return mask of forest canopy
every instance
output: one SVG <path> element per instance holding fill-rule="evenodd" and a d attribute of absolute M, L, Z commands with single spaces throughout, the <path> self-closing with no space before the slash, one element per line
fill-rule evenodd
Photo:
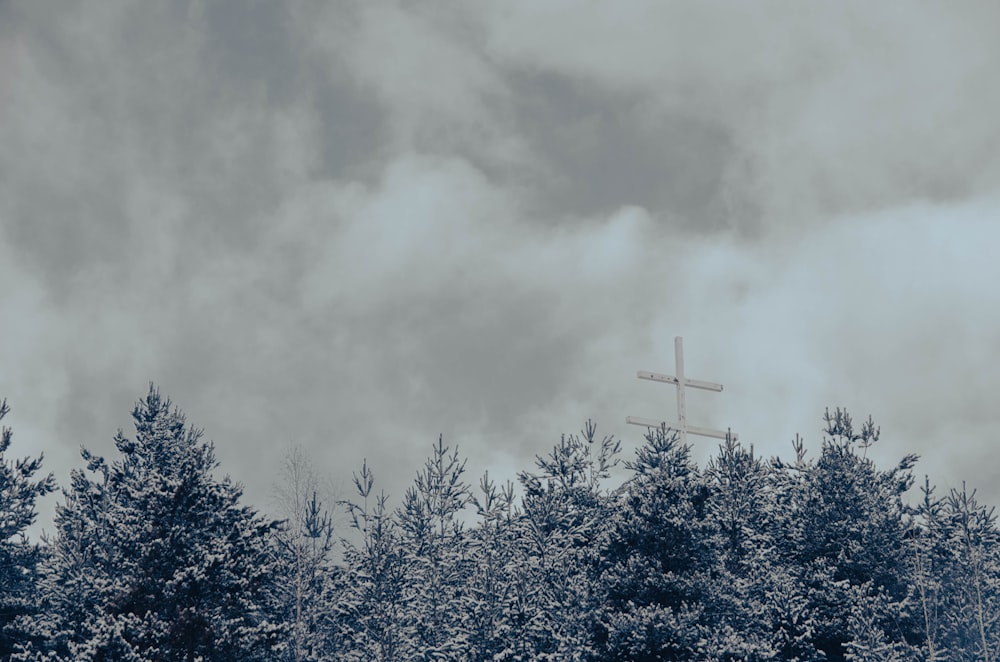
<path fill-rule="evenodd" d="M 995 513 L 965 486 L 940 494 L 925 477 L 911 502 L 916 456 L 908 454 L 892 467 L 878 467 L 867 452 L 881 434 L 871 417 L 858 428 L 846 410 L 824 412 L 825 435 L 812 451 L 796 437 L 791 459 L 765 458 L 732 439 L 725 440 L 702 468 L 668 428 L 650 429 L 633 457 L 622 458 L 621 445 L 587 420 L 579 434 L 565 435 L 517 476 L 517 484 L 468 476 L 465 460 L 439 436 L 400 502 L 389 502 L 367 461 L 354 471 L 352 498 L 334 503 L 317 488 L 316 473 L 301 455 L 289 455 L 283 477 L 280 519 L 244 504 L 241 486 L 218 475 L 213 447 L 153 385 L 132 411 L 134 434 L 115 436 L 116 456 L 106 459 L 83 449 L 57 507 L 54 534 L 36 542 L 27 537 L 38 499 L 56 488 L 54 476 L 41 474 L 43 457 L 10 459 L 12 431 L 4 427 L 0 444 L 0 656 L 7 660 L 992 660 L 1000 653 L 1000 554 Z"/>

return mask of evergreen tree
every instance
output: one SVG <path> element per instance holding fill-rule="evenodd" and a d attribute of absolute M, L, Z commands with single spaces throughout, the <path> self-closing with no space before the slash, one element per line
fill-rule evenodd
<path fill-rule="evenodd" d="M 514 487 L 509 481 L 499 489 L 486 472 L 480 482 L 480 493 L 474 500 L 480 520 L 469 536 L 469 547 L 472 563 L 461 609 L 468 640 L 467 658 L 476 661 L 517 659 L 517 651 L 523 647 L 522 635 L 530 608 L 527 599 L 527 587 L 516 580 L 523 575 L 518 571 L 525 557 L 519 534 L 521 513 L 515 506 Z"/>
<path fill-rule="evenodd" d="M 604 567 L 602 578 L 607 594 L 597 638 L 601 659 L 638 660 L 673 659 L 706 659 L 710 654 L 705 648 L 715 635 L 710 629 L 705 604 L 715 564 L 712 552 L 712 524 L 708 517 L 709 486 L 689 458 L 689 447 L 678 444 L 677 436 L 661 429 L 648 432 L 645 445 L 638 449 L 636 459 L 626 465 L 634 474 L 624 486 L 624 499 L 613 520 L 602 555 Z"/>
<path fill-rule="evenodd" d="M 614 493 L 603 489 L 620 447 L 588 421 L 580 436 L 566 436 L 519 478 L 525 496 L 516 505 L 512 483 L 498 489 L 486 473 L 475 498 L 463 480 L 465 463 L 439 439 L 398 510 L 391 511 L 366 462 L 354 479 L 360 501 L 346 504 L 352 525 L 340 564 L 333 561 L 333 520 L 302 457 L 289 459 L 284 522 L 269 521 L 240 503 L 241 490 L 228 479 L 217 480 L 213 447 L 152 387 L 133 412 L 136 438 L 114 437 L 120 457 L 112 462 L 81 449 L 86 468 L 74 470 L 56 515 L 55 537 L 41 548 L 25 539 L 37 498 L 54 489 L 53 477 L 34 479 L 43 458 L 7 460 L 12 432 L 2 428 L 0 451 L 0 658 L 23 660 L 595 660 L 986 660 L 1000 656 L 1000 539 L 995 512 L 964 487 L 938 499 L 926 479 L 921 502 L 913 510 L 903 503 L 916 457 L 908 456 L 887 472 L 866 457 L 880 433 L 869 417 L 858 432 L 846 411 L 825 412 L 826 434 L 818 459 L 807 461 L 802 439 L 795 439 L 795 462 L 765 461 L 728 438 L 702 473 L 666 428 L 650 432 L 628 468 L 633 475 Z M 463 510 L 474 503 L 480 520 L 467 530 Z"/>
<path fill-rule="evenodd" d="M 919 525 L 911 538 L 911 567 L 923 637 L 923 647 L 928 659 L 969 660 L 995 660 L 1000 652 L 1000 534 L 997 530 L 995 510 L 979 503 L 973 491 L 952 489 L 946 497 L 940 499 L 933 497 L 933 489 L 925 478 L 922 501 L 917 509 Z"/>
<path fill-rule="evenodd" d="M 976 498 L 975 491 L 969 492 L 964 483 L 961 491 L 953 489 L 946 500 L 943 514 L 947 524 L 953 559 L 958 560 L 951 574 L 953 590 L 958 590 L 960 603 L 965 609 L 952 611 L 952 618 L 959 623 L 958 631 L 953 650 L 963 649 L 970 659 L 995 660 L 1000 652 L 1000 543 L 1000 533 L 997 529 L 995 508 L 980 504 Z M 966 626 L 966 633 L 961 633 L 962 625 Z"/>
<path fill-rule="evenodd" d="M 773 574 L 776 589 L 769 593 L 767 606 L 773 617 L 772 640 L 782 659 L 809 661 L 823 659 L 823 655 L 815 646 L 816 615 L 796 552 L 796 547 L 802 528 L 798 521 L 801 509 L 800 499 L 804 489 L 803 485 L 813 465 L 805 460 L 806 452 L 804 440 L 797 434 L 792 444 L 796 455 L 794 463 L 788 464 L 777 458 L 772 459 L 771 481 L 776 507 L 772 528 L 775 545 L 771 569 L 780 568 L 779 572 Z"/>
<path fill-rule="evenodd" d="M 110 464 L 83 449 L 87 471 L 75 470 L 63 504 L 57 508 L 56 535 L 43 575 L 45 613 L 36 628 L 45 641 L 42 651 L 72 660 L 270 660 L 278 655 L 284 635 L 274 593 L 278 566 L 268 542 L 278 525 L 259 516 L 252 508 L 240 505 L 241 489 L 227 478 L 218 481 L 211 473 L 217 466 L 212 445 L 201 441 L 201 431 L 185 426 L 184 416 L 151 385 L 147 396 L 134 407 L 135 440 L 119 432 L 114 441 L 122 457 Z"/>
<path fill-rule="evenodd" d="M 462 608 L 464 601 L 463 593 L 472 565 L 469 541 L 459 515 L 472 498 L 468 486 L 462 479 L 465 463 L 459 459 L 457 449 L 450 453 L 440 437 L 431 455 L 404 496 L 404 504 L 398 515 L 408 570 L 404 596 L 407 604 L 408 628 L 415 653 L 410 659 L 456 659 L 464 656 L 468 643 Z"/>
<path fill-rule="evenodd" d="M 773 486 L 773 468 L 730 436 L 720 445 L 718 454 L 709 461 L 704 473 L 710 491 L 707 507 L 714 541 L 711 554 L 717 566 L 704 600 L 706 607 L 705 617 L 715 636 L 706 642 L 715 657 L 746 660 L 774 658 L 785 643 L 782 636 L 775 636 L 781 629 L 779 613 L 774 608 L 770 596 L 784 591 L 791 579 L 787 568 L 775 556 L 776 538 L 782 533 L 773 529 L 778 507 Z"/>
<path fill-rule="evenodd" d="M 727 570 L 740 577 L 749 574 L 753 568 L 765 562 L 774 543 L 769 523 L 773 521 L 775 507 L 769 468 L 759 457 L 754 455 L 753 448 L 746 449 L 730 436 L 719 447 L 718 455 L 710 460 L 704 472 L 710 486 L 709 512 L 720 537 L 721 559 Z"/>
<path fill-rule="evenodd" d="M 595 424 L 588 419 L 580 435 L 564 435 L 548 456 L 536 457 L 537 473 L 523 472 L 518 476 L 525 492 L 522 502 L 523 517 L 519 521 L 524 556 L 514 576 L 520 643 L 512 659 L 586 659 L 594 655 L 593 641 L 597 610 L 605 598 L 599 579 L 599 549 L 614 510 L 611 495 L 603 490 L 602 483 L 616 463 L 621 444 L 608 435 L 597 442 Z"/>
<path fill-rule="evenodd" d="M 864 657 L 864 640 L 879 648 L 887 641 L 902 652 L 919 639 L 919 626 L 910 606 L 910 582 L 905 561 L 912 524 L 902 497 L 912 483 L 911 469 L 917 457 L 907 455 L 893 470 L 879 471 L 863 451 L 878 440 L 879 432 L 870 418 L 857 433 L 847 412 L 825 412 L 826 433 L 820 457 L 814 462 L 805 462 L 801 440 L 796 443 L 796 465 L 776 467 L 787 472 L 780 489 L 784 507 L 780 525 L 787 533 L 778 550 L 783 562 L 793 567 L 797 577 L 793 595 L 807 604 L 806 613 L 793 636 L 809 630 L 808 643 L 816 652 L 802 651 L 803 660 L 819 654 L 826 659 L 844 659 L 848 655 Z M 869 632 L 858 631 L 862 623 Z"/>
<path fill-rule="evenodd" d="M 400 532 L 392 513 L 387 506 L 388 498 L 384 491 L 374 495 L 374 475 L 365 462 L 360 472 L 354 474 L 354 484 L 361 502 L 344 501 L 351 519 L 351 527 L 357 534 L 357 540 L 343 539 L 344 566 L 335 579 L 337 599 L 332 619 L 338 641 L 335 650 L 328 653 L 345 660 L 389 662 L 400 659 L 409 659 L 413 654 L 406 626 L 404 591 L 407 574 Z"/>
<path fill-rule="evenodd" d="M 917 521 L 910 533 L 908 560 L 918 616 L 922 629 L 920 648 L 926 660 L 933 662 L 949 659 L 948 641 L 951 637 L 949 626 L 955 622 L 947 617 L 954 607 L 949 601 L 955 594 L 950 588 L 953 584 L 953 563 L 943 511 L 943 501 L 934 495 L 935 488 L 930 484 L 929 477 L 925 476 L 924 484 L 921 488 L 922 498 L 916 509 Z"/>
<path fill-rule="evenodd" d="M 319 478 L 301 449 L 296 447 L 286 454 L 280 483 L 275 488 L 278 505 L 284 520 L 273 539 L 282 565 L 283 580 L 279 583 L 279 595 L 291 630 L 285 658 L 296 662 L 323 659 L 332 635 L 325 616 L 330 609 L 327 599 L 330 595 L 330 585 L 334 536 L 333 518 L 318 494 L 321 488 Z"/>
<path fill-rule="evenodd" d="M 17 647 L 28 643 L 29 635 L 24 630 L 24 620 L 37 610 L 37 568 L 42 552 L 38 545 L 27 540 L 26 530 L 36 519 L 35 501 L 56 488 L 51 474 L 37 480 L 32 479 L 40 469 L 43 457 L 9 460 L 6 455 L 12 441 L 12 430 L 3 426 L 0 430 L 0 658 L 7 659 Z M 6 400 L 0 400 L 0 421 L 10 412 Z"/>

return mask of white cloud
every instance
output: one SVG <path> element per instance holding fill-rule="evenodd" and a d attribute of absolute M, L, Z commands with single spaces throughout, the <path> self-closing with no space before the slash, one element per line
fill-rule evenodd
<path fill-rule="evenodd" d="M 326 249 L 305 285 L 307 299 L 318 305 L 331 301 L 359 312 L 368 311 L 402 298 L 427 297 L 446 287 L 475 291 L 499 255 L 508 247 L 510 226 L 515 223 L 514 210 L 499 191 L 479 171 L 461 159 L 441 159 L 405 155 L 390 164 L 378 186 L 370 191 L 356 187 L 345 189 L 327 201 L 326 217 L 336 217 L 335 230 L 325 236 Z"/>
<path fill-rule="evenodd" d="M 757 193 L 766 224 L 785 226 L 829 214 L 897 203 L 913 198 L 947 199 L 995 187 L 1000 170 L 994 146 L 999 136 L 994 119 L 1000 112 L 1000 89 L 991 73 L 995 55 L 992 8 L 986 4 L 950 6 L 897 3 L 814 5 L 706 3 L 545 3 L 496 3 L 488 16 L 489 50 L 499 60 L 527 68 L 574 76 L 606 89 L 643 95 L 672 112 L 718 121 L 733 132 L 735 144 L 747 160 L 738 185 Z"/>
<path fill-rule="evenodd" d="M 688 404 L 701 424 L 734 428 L 764 451 L 785 453 L 795 431 L 816 441 L 823 406 L 842 404 L 882 421 L 887 457 L 934 446 L 954 432 L 964 445 L 944 470 L 983 485 L 986 440 L 997 424 L 988 397 L 1000 384 L 981 364 L 996 352 L 997 269 L 986 250 L 996 244 L 997 143 L 992 6 L 844 5 L 506 2 L 439 12 L 429 4 L 296 5 L 292 21 L 281 11 L 202 5 L 187 13 L 105 3 L 98 12 L 53 12 L 39 4 L 1 7 L 0 56 L 0 169 L 9 174 L 0 203 L 4 328 L 2 389 L 19 413 L 17 434 L 41 437 L 59 476 L 76 461 L 76 444 L 107 441 L 151 377 L 218 443 L 223 464 L 260 496 L 270 478 L 273 440 L 294 437 L 323 450 L 330 469 L 344 479 L 365 453 L 396 494 L 439 430 L 462 441 L 472 456 L 518 468 L 588 416 L 634 443 L 641 431 L 624 427 L 624 415 L 670 415 L 673 393 L 635 378 L 635 369 L 671 370 L 674 335 L 684 335 L 690 375 L 726 384 L 723 394 L 694 394 Z"/>
<path fill-rule="evenodd" d="M 870 413 L 882 424 L 886 440 L 879 452 L 890 459 L 915 450 L 929 457 L 923 468 L 932 474 L 939 466 L 987 452 L 982 444 L 999 422 L 991 398 L 1000 381 L 986 365 L 1000 341 L 1000 326 L 995 315 L 1000 299 L 994 284 L 1000 280 L 1000 269 L 990 252 L 1000 239 L 1000 202 L 992 198 L 960 205 L 914 205 L 903 209 L 859 215 L 794 240 L 763 241 L 756 246 L 694 247 L 685 265 L 694 276 L 685 285 L 686 314 L 677 325 L 675 311 L 665 311 L 658 320 L 660 328 L 679 328 L 689 335 L 690 365 L 700 365 L 706 379 L 722 381 L 728 388 L 705 412 L 718 424 L 727 419 L 750 441 L 769 452 L 786 452 L 788 440 L 797 432 L 816 442 L 823 407 L 846 406 L 860 419 Z M 959 445 L 941 446 L 952 430 L 961 430 L 966 441 Z M 670 361 L 666 337 L 658 349 L 662 361 Z"/>

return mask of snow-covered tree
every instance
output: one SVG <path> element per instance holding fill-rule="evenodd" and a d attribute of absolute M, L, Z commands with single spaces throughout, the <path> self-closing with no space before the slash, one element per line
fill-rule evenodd
<path fill-rule="evenodd" d="M 462 612 L 463 594 L 472 565 L 468 537 L 459 514 L 471 500 L 470 488 L 462 479 L 465 462 L 459 458 L 457 449 L 450 452 L 440 436 L 430 456 L 404 496 L 404 503 L 398 514 L 408 573 L 404 595 L 407 605 L 407 627 L 415 653 L 411 659 L 454 659 L 463 657 L 468 645 Z"/>
<path fill-rule="evenodd" d="M 994 509 L 978 502 L 974 490 L 969 491 L 963 483 L 962 490 L 952 489 L 944 498 L 935 498 L 929 480 L 925 479 L 922 502 L 917 506 L 918 526 L 911 537 L 910 558 L 911 572 L 922 636 L 922 646 L 928 660 L 996 660 L 1000 654 L 1000 533 L 997 529 Z"/>
<path fill-rule="evenodd" d="M 997 529 L 995 508 L 979 503 L 973 489 L 970 493 L 963 482 L 962 490 L 952 489 L 945 502 L 944 516 L 948 524 L 948 531 L 953 557 L 959 560 L 952 575 L 953 589 L 957 589 L 964 609 L 953 612 L 954 620 L 973 623 L 973 634 L 958 637 L 954 649 L 963 644 L 971 659 L 996 660 L 1000 654 L 1000 533 Z"/>
<path fill-rule="evenodd" d="M 29 636 L 24 630 L 23 619 L 33 614 L 37 607 L 37 568 L 42 552 L 38 545 L 28 540 L 26 530 L 36 519 L 36 500 L 54 490 L 55 484 L 51 474 L 35 480 L 35 475 L 40 469 L 43 456 L 10 460 L 6 455 L 12 441 L 12 430 L 3 426 L 0 430 L 0 659 L 7 659 L 19 645 L 27 643 Z M 6 400 L 0 400 L 0 421 L 10 412 Z"/>
<path fill-rule="evenodd" d="M 521 514 L 515 504 L 514 485 L 509 481 L 499 488 L 486 472 L 480 482 L 479 493 L 473 497 L 480 520 L 469 533 L 469 551 L 472 561 L 460 611 L 463 616 L 465 635 L 467 639 L 467 659 L 478 661 L 516 659 L 515 651 L 523 646 L 522 637 L 525 614 L 529 611 L 526 586 L 517 582 L 524 557 L 519 525 Z"/>
<path fill-rule="evenodd" d="M 274 540 L 282 565 L 279 592 L 290 627 L 289 641 L 285 657 L 296 662 L 324 659 L 331 634 L 325 615 L 332 607 L 326 602 L 333 590 L 330 584 L 333 561 L 334 533 L 333 517 L 319 493 L 326 492 L 319 476 L 301 448 L 293 447 L 285 455 L 279 483 L 275 484 L 275 495 L 279 513 L 283 518 L 282 527 L 276 532 Z"/>
<path fill-rule="evenodd" d="M 797 625 L 786 634 L 805 646 L 798 653 L 804 660 L 816 655 L 839 660 L 849 653 L 862 657 L 864 641 L 899 644 L 901 650 L 918 639 L 918 629 L 909 598 L 910 586 L 906 557 L 912 524 L 902 497 L 912 484 L 911 471 L 917 456 L 905 456 L 895 468 L 880 471 L 866 455 L 867 448 L 878 440 L 879 432 L 870 418 L 857 432 L 848 413 L 839 409 L 825 414 L 826 434 L 819 459 L 807 463 L 801 440 L 797 440 L 795 465 L 777 464 L 785 479 L 779 485 L 782 517 L 777 523 L 786 533 L 777 549 L 779 557 L 795 571 L 796 583 L 790 588 L 799 612 Z M 867 630 L 859 632 L 861 622 Z"/>
<path fill-rule="evenodd" d="M 773 527 L 778 507 L 773 484 L 773 467 L 754 454 L 753 447 L 745 448 L 729 436 L 719 447 L 718 454 L 709 461 L 704 473 L 710 490 L 707 507 L 713 538 L 711 554 L 716 567 L 705 597 L 706 617 L 714 636 L 706 640 L 705 646 L 710 647 L 713 655 L 735 659 L 772 659 L 782 647 L 781 637 L 777 637 L 779 616 L 769 597 L 783 590 L 790 582 L 788 570 L 775 555 L 775 539 L 782 534 Z"/>
<path fill-rule="evenodd" d="M 274 660 L 285 637 L 274 592 L 279 567 L 268 541 L 278 526 L 240 503 L 242 489 L 228 478 L 218 479 L 211 474 L 217 466 L 212 445 L 201 440 L 201 431 L 186 426 L 184 416 L 152 386 L 132 412 L 136 436 L 134 440 L 119 432 L 114 441 L 121 457 L 110 464 L 83 449 L 86 471 L 74 470 L 64 503 L 57 508 L 56 532 L 42 578 L 45 612 L 37 623 L 37 633 L 45 639 L 38 657 L 46 653 L 71 660 Z"/>
<path fill-rule="evenodd" d="M 344 566 L 336 578 L 337 602 L 329 620 L 337 635 L 336 650 L 327 650 L 334 658 L 346 660 L 389 662 L 393 660 L 408 659 L 412 656 L 406 624 L 404 593 L 407 569 L 405 564 L 400 532 L 392 512 L 387 506 L 388 498 L 385 492 L 374 493 L 375 477 L 365 460 L 360 472 L 354 474 L 354 483 L 360 502 L 344 501 L 356 539 L 343 538 Z"/>
<path fill-rule="evenodd" d="M 712 524 L 708 516 L 709 485 L 690 460 L 689 447 L 679 444 L 676 435 L 660 429 L 648 432 L 645 444 L 637 450 L 637 458 L 625 464 L 634 474 L 623 487 L 623 501 L 615 514 L 601 557 L 604 568 L 602 580 L 607 593 L 597 638 L 601 658 L 622 660 L 697 659 L 710 634 L 705 616 L 705 602 L 714 562 L 712 548 Z"/>
<path fill-rule="evenodd" d="M 512 579 L 517 592 L 516 609 L 519 644 L 512 659 L 588 659 L 594 655 L 593 641 L 597 610 L 604 600 L 603 588 L 598 580 L 600 548 L 614 507 L 612 497 L 601 485 L 618 461 L 620 443 L 608 435 L 597 441 L 595 424 L 588 419 L 580 435 L 564 435 L 548 455 L 536 457 L 536 472 L 523 472 L 518 475 L 524 491 L 519 525 L 523 559 Z"/>

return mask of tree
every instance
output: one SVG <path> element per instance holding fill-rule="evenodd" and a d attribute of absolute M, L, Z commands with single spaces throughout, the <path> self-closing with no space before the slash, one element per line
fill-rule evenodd
<path fill-rule="evenodd" d="M 962 593 L 963 601 L 974 625 L 975 636 L 962 638 L 977 658 L 988 661 L 995 660 L 1000 649 L 1000 596 L 997 589 L 1000 585 L 1000 534 L 997 530 L 995 508 L 980 504 L 976 498 L 974 490 L 969 492 L 964 483 L 961 491 L 952 489 L 946 501 L 944 516 L 948 522 L 954 557 L 961 560 L 956 571 L 957 587 Z"/>
<path fill-rule="evenodd" d="M 240 505 L 241 489 L 228 478 L 219 481 L 211 473 L 217 466 L 212 445 L 201 441 L 201 431 L 186 426 L 184 416 L 152 386 L 132 412 L 136 435 L 130 440 L 119 431 L 114 441 L 121 458 L 110 464 L 82 449 L 87 471 L 75 470 L 63 504 L 57 508 L 56 534 L 43 575 L 45 613 L 38 630 L 48 643 L 40 648 L 63 659 L 84 660 L 121 659 L 166 660 L 267 660 L 276 658 L 285 634 L 275 597 L 278 563 L 268 542 L 279 523 L 264 519 L 249 507 Z"/>
<path fill-rule="evenodd" d="M 969 491 L 963 482 L 962 490 L 953 489 L 943 498 L 935 498 L 929 480 L 925 479 L 922 501 L 917 508 L 918 524 L 911 537 L 910 555 L 913 581 L 918 599 L 924 649 L 929 659 L 970 660 L 995 660 L 1000 651 L 1000 534 L 997 530 L 995 510 L 979 503 L 974 490 Z"/>
<path fill-rule="evenodd" d="M 948 659 L 948 640 L 951 634 L 948 625 L 955 622 L 948 617 L 952 606 L 947 603 L 953 592 L 948 588 L 953 585 L 952 571 L 953 561 L 948 543 L 947 527 L 944 519 L 942 500 L 934 496 L 935 489 L 930 483 L 929 477 L 925 476 L 924 484 L 921 488 L 922 497 L 915 511 L 917 518 L 916 524 L 910 532 L 908 562 L 918 608 L 918 618 L 922 624 L 923 640 L 920 646 L 925 658 L 930 662 Z"/>
<path fill-rule="evenodd" d="M 599 579 L 600 565 L 598 556 L 614 507 L 612 495 L 603 489 L 602 483 L 617 463 L 621 444 L 609 435 L 597 441 L 595 424 L 588 419 L 580 435 L 563 435 L 547 456 L 536 456 L 537 472 L 520 472 L 519 477 L 524 493 L 518 528 L 522 558 L 513 576 L 516 597 L 515 608 L 518 645 L 509 659 L 543 659 L 548 660 L 587 659 L 595 653 L 593 644 L 597 610 L 605 598 Z"/>
<path fill-rule="evenodd" d="M 473 565 L 470 571 L 461 609 L 468 641 L 467 659 L 476 661 L 513 659 L 517 649 L 523 645 L 522 632 L 525 623 L 527 587 L 517 582 L 524 555 L 519 533 L 521 513 L 515 506 L 514 487 L 510 480 L 499 489 L 486 472 L 480 480 L 480 494 L 473 498 L 480 519 L 477 526 L 470 531 L 469 546 Z"/>
<path fill-rule="evenodd" d="M 37 568 L 42 552 L 38 545 L 29 541 L 25 530 L 34 523 L 36 516 L 35 504 L 37 499 L 56 489 L 54 479 L 50 473 L 39 480 L 32 479 L 41 467 L 43 456 L 11 460 L 6 457 L 12 438 L 12 430 L 3 426 L 0 430 L 0 658 L 7 659 L 19 645 L 28 643 L 28 633 L 24 631 L 24 620 L 37 610 Z M 0 400 L 0 421 L 10 412 L 6 400 Z"/>
<path fill-rule="evenodd" d="M 773 467 L 754 454 L 753 447 L 745 448 L 729 436 L 719 447 L 718 454 L 709 461 L 704 473 L 710 491 L 707 506 L 713 539 L 711 555 L 717 565 L 712 572 L 713 578 L 703 599 L 706 607 L 705 618 L 716 636 L 706 642 L 715 657 L 738 659 L 773 659 L 781 649 L 792 652 L 781 632 L 781 612 L 775 608 L 769 596 L 782 593 L 791 582 L 789 570 L 775 555 L 776 540 L 783 534 L 773 528 L 773 522 L 779 518 L 773 479 Z"/>
<path fill-rule="evenodd" d="M 826 659 L 865 658 L 865 641 L 878 649 L 868 651 L 875 657 L 889 645 L 902 656 L 909 645 L 919 640 L 919 624 L 909 608 L 910 579 L 905 561 L 912 524 L 902 497 L 912 484 L 911 470 L 917 457 L 909 454 L 895 467 L 887 471 L 877 469 L 865 452 L 880 436 L 870 417 L 857 432 L 850 416 L 839 408 L 833 413 L 825 412 L 826 434 L 819 459 L 806 463 L 801 439 L 796 442 L 796 464 L 788 466 L 778 462 L 776 468 L 786 473 L 778 485 L 782 517 L 778 524 L 787 532 L 776 552 L 797 573 L 794 594 L 806 604 L 795 635 L 807 633 L 802 657 L 811 657 L 809 646 Z"/>
<path fill-rule="evenodd" d="M 276 500 L 284 520 L 274 537 L 285 580 L 279 583 L 279 592 L 291 630 L 287 658 L 295 661 L 323 659 L 331 634 L 325 622 L 324 614 L 331 610 L 326 601 L 332 588 L 330 584 L 334 535 L 333 517 L 319 495 L 322 488 L 320 480 L 301 448 L 295 447 L 286 452 L 281 474 L 281 482 L 275 486 Z"/>
<path fill-rule="evenodd" d="M 375 476 L 365 461 L 359 473 L 355 473 L 352 479 L 361 502 L 343 501 L 351 520 L 350 526 L 356 533 L 360 540 L 343 539 L 344 567 L 337 577 L 338 602 L 332 618 L 339 640 L 336 653 L 344 660 L 387 662 L 412 657 L 405 628 L 404 586 L 407 571 L 398 527 L 387 505 L 388 498 L 385 492 L 374 493 Z"/>
<path fill-rule="evenodd" d="M 638 449 L 636 459 L 625 464 L 634 474 L 623 487 L 623 500 L 616 512 L 601 556 L 604 566 L 602 578 L 607 593 L 597 639 L 602 659 L 639 660 L 668 659 L 703 659 L 708 656 L 702 645 L 712 635 L 705 614 L 705 600 L 715 563 L 712 550 L 712 524 L 708 516 L 709 485 L 689 458 L 689 447 L 679 444 L 676 434 L 668 435 L 665 428 L 646 434 L 646 444 Z"/>
<path fill-rule="evenodd" d="M 398 514 L 405 552 L 405 561 L 408 568 L 405 597 L 407 603 L 408 625 L 416 655 L 413 659 L 454 659 L 463 655 L 468 645 L 461 609 L 464 591 L 472 564 L 468 538 L 459 515 L 471 499 L 469 487 L 462 479 L 466 462 L 459 459 L 457 449 L 450 453 L 440 436 L 431 455 L 404 496 L 404 505 Z"/>

